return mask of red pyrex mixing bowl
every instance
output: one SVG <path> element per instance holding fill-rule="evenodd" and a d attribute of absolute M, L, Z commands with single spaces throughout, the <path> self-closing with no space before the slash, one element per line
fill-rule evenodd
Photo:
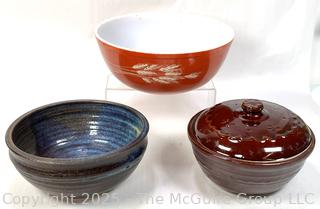
<path fill-rule="evenodd" d="M 99 25 L 96 30 L 96 37 L 103 56 L 108 66 L 112 72 L 120 81 L 133 88 L 143 91 L 155 93 L 171 93 L 188 91 L 196 88 L 208 82 L 217 72 L 225 58 L 234 36 L 234 32 L 231 27 L 217 20 L 207 17 L 196 15 L 186 15 L 155 13 L 141 13 L 139 14 L 133 14 L 112 18 Z"/>

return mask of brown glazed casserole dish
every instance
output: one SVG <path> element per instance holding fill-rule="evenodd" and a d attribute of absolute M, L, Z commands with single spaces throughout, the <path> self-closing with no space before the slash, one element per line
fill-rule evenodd
<path fill-rule="evenodd" d="M 190 121 L 188 127 L 189 138 L 192 145 L 195 156 L 205 174 L 214 182 L 226 190 L 235 193 L 243 193 L 255 195 L 272 193 L 282 188 L 302 167 L 306 158 L 310 155 L 314 148 L 315 144 L 315 137 L 312 131 L 299 116 L 284 107 L 274 103 L 250 99 L 243 100 L 239 99 L 224 102 L 202 111 L 195 115 Z"/>

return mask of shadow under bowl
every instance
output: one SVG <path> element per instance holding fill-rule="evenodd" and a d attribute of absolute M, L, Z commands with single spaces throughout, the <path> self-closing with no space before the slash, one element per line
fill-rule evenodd
<path fill-rule="evenodd" d="M 279 160 L 257 161 L 239 159 L 224 155 L 214 151 L 209 152 L 207 148 L 197 141 L 195 134 L 194 127 L 196 119 L 203 112 L 201 111 L 190 120 L 188 127 L 188 134 L 190 142 L 191 142 L 194 154 L 201 168 L 208 178 L 215 183 L 227 191 L 237 194 L 242 193 L 249 195 L 265 195 L 273 193 L 279 190 L 289 182 L 300 170 L 304 164 L 306 158 L 310 155 L 314 148 L 315 144 L 315 138 L 311 130 L 312 136 L 310 144 L 300 153 L 291 157 L 278 159 Z"/>
<path fill-rule="evenodd" d="M 188 91 L 199 87 L 206 83 L 215 75 L 222 64 L 226 56 L 234 37 L 234 32 L 231 27 L 219 21 L 212 18 L 195 15 L 159 13 L 155 12 L 146 13 L 131 14 L 108 19 L 97 27 L 96 32 L 96 37 L 102 54 L 105 61 L 109 68 L 116 77 L 125 84 L 131 87 L 142 91 L 154 93 L 176 93 Z"/>
<path fill-rule="evenodd" d="M 11 124 L 6 133 L 6 142 L 9 148 L 10 159 L 24 178 L 37 187 L 48 192 L 53 195 L 73 196 L 79 199 L 86 198 L 85 194 L 101 193 L 109 191 L 126 179 L 137 166 L 142 158 L 147 146 L 147 135 L 149 127 L 147 119 L 138 111 L 125 105 L 111 102 L 91 100 L 76 100 L 74 101 L 66 101 L 47 105 L 33 110 L 23 115 Z"/>

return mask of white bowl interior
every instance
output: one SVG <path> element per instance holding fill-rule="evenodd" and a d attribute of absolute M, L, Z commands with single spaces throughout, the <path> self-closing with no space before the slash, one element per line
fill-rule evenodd
<path fill-rule="evenodd" d="M 212 18 L 195 15 L 178 15 L 162 13 L 143 13 L 139 14 L 131 14 L 110 19 L 98 26 L 96 33 L 97 38 L 110 45 L 127 50 L 147 53 L 166 54 L 170 54 L 189 53 L 203 51 L 213 49 L 225 45 L 233 39 L 234 35 L 233 29 L 229 26 L 219 21 Z"/>

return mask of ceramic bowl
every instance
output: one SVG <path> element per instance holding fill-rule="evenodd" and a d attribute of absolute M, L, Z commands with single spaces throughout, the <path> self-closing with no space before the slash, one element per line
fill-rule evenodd
<path fill-rule="evenodd" d="M 50 104 L 33 110 L 23 115 L 13 122 L 6 132 L 6 142 L 9 148 L 9 153 L 11 161 L 24 178 L 37 187 L 48 192 L 53 195 L 73 196 L 77 199 L 87 198 L 87 194 L 95 194 L 110 191 L 132 173 L 142 158 L 147 146 L 148 123 L 145 117 L 136 110 L 124 105 L 105 101 L 83 100 L 76 100 Z"/>
<path fill-rule="evenodd" d="M 279 105 L 267 101 L 251 100 L 233 100 L 224 102 L 202 111 L 195 115 L 190 121 L 188 127 L 189 138 L 192 145 L 194 154 L 200 166 L 204 172 L 212 181 L 228 191 L 234 193 L 244 193 L 250 195 L 270 194 L 279 190 L 295 176 L 302 167 L 306 159 L 314 149 L 315 143 L 315 136 L 309 127 L 305 124 L 301 118 L 289 110 Z"/>
<path fill-rule="evenodd" d="M 130 87 L 143 91 L 155 93 L 172 93 L 188 91 L 198 87 L 209 81 L 217 72 L 226 57 L 229 48 L 234 37 L 234 32 L 232 28 L 225 24 L 217 20 L 207 17 L 192 15 L 153 13 L 141 13 L 122 16 L 109 19 L 98 26 L 96 30 L 96 37 L 103 56 L 109 68 L 118 79 Z"/>

